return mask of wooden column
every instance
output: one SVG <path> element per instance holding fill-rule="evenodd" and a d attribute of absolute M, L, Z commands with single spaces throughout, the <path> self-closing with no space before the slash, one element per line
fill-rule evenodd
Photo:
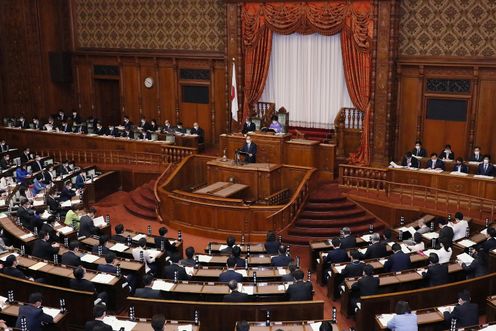
<path fill-rule="evenodd" d="M 227 110 L 226 119 L 226 128 L 227 132 L 230 132 L 231 114 L 230 96 L 232 75 L 232 60 L 234 57 L 236 64 L 236 75 L 238 98 L 238 102 L 242 107 L 243 93 L 243 75 L 242 71 L 243 65 L 243 60 L 241 50 L 241 9 L 242 3 L 226 3 L 226 12 L 227 16 L 226 20 L 227 30 L 226 57 L 225 56 L 226 74 L 226 112 Z"/>

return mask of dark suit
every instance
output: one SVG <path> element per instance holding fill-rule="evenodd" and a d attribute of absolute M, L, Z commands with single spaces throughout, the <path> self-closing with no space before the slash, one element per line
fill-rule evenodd
<path fill-rule="evenodd" d="M 60 128 L 61 131 L 67 133 L 74 131 L 72 130 L 72 126 L 68 124 L 66 125 L 62 125 Z"/>
<path fill-rule="evenodd" d="M 33 173 L 39 172 L 39 171 L 43 170 L 43 166 L 41 162 L 42 161 L 34 161 L 31 165 L 31 169 Z"/>
<path fill-rule="evenodd" d="M 483 162 L 483 160 L 484 156 L 481 154 L 477 155 L 477 156 L 473 153 L 472 153 L 469 158 L 469 161 L 474 162 Z"/>
<path fill-rule="evenodd" d="M 391 255 L 385 263 L 384 268 L 386 272 L 398 272 L 407 269 L 409 269 L 411 266 L 410 256 L 401 251 L 398 251 Z"/>
<path fill-rule="evenodd" d="M 266 251 L 267 254 L 269 254 L 273 255 L 278 254 L 278 251 L 280 244 L 278 241 L 269 241 L 264 243 L 264 247 Z"/>
<path fill-rule="evenodd" d="M 173 128 L 173 130 L 175 133 L 179 133 L 184 134 L 186 133 L 186 129 L 183 127 L 180 128 L 176 126 L 176 127 Z"/>
<path fill-rule="evenodd" d="M 236 267 L 244 267 L 246 264 L 245 259 L 238 257 L 234 259 L 236 260 Z"/>
<path fill-rule="evenodd" d="M 243 281 L 243 275 L 233 270 L 229 270 L 222 272 L 219 276 L 219 282 L 224 282 L 226 283 L 232 280 L 236 280 L 239 283 Z"/>
<path fill-rule="evenodd" d="M 60 201 L 67 201 L 72 199 L 76 194 L 72 189 L 68 189 L 67 187 L 64 187 L 60 194 Z"/>
<path fill-rule="evenodd" d="M 248 294 L 239 292 L 237 291 L 232 291 L 230 294 L 224 295 L 223 300 L 223 302 L 246 302 L 250 301 L 250 297 Z"/>
<path fill-rule="evenodd" d="M 384 257 L 388 255 L 385 243 L 379 242 L 381 243 L 375 243 L 370 245 L 367 249 L 365 253 L 366 254 L 361 254 L 361 258 L 364 259 L 368 259 L 379 258 Z"/>
<path fill-rule="evenodd" d="M 427 280 L 428 280 L 429 287 L 430 286 L 435 286 L 445 284 L 448 282 L 448 266 L 445 264 L 434 264 L 427 267 L 427 271 L 422 274 L 423 278 Z"/>
<path fill-rule="evenodd" d="M 49 260 L 53 260 L 53 255 L 58 253 L 58 248 L 56 248 L 52 247 L 50 243 L 42 239 L 37 239 L 34 244 L 33 247 L 31 255 L 42 259 Z"/>
<path fill-rule="evenodd" d="M 487 266 L 482 260 L 480 257 L 476 257 L 469 266 L 464 263 L 463 262 L 462 267 L 467 273 L 467 278 L 472 278 L 481 276 L 486 275 L 488 271 Z"/>
<path fill-rule="evenodd" d="M 22 164 L 26 163 L 32 159 L 31 155 L 30 154 L 22 153 L 20 157 L 21 161 Z"/>
<path fill-rule="evenodd" d="M 494 174 L 494 166 L 491 164 L 490 163 L 486 165 L 482 163 L 482 164 L 479 165 L 477 174 L 480 175 L 493 176 Z"/>
<path fill-rule="evenodd" d="M 287 290 L 288 300 L 291 301 L 297 301 L 312 300 L 313 298 L 313 287 L 311 282 L 309 280 L 308 282 L 302 281 L 297 281 L 289 286 Z"/>
<path fill-rule="evenodd" d="M 176 246 L 170 243 L 170 241 L 165 237 L 158 236 L 154 238 L 155 246 L 156 249 L 160 250 L 163 242 L 164 248 L 167 253 L 168 251 L 168 255 L 171 252 L 176 252 L 177 250 Z"/>
<path fill-rule="evenodd" d="M 3 269 L 3 273 L 9 276 L 25 279 L 28 279 L 28 277 L 20 270 L 14 267 L 6 267 Z"/>
<path fill-rule="evenodd" d="M 468 173 L 468 168 L 465 164 L 461 163 L 463 164 L 455 164 L 453 167 L 453 171 L 458 172 L 460 167 L 460 172 L 467 173 Z"/>
<path fill-rule="evenodd" d="M 163 270 L 163 276 L 165 279 L 174 280 L 174 276 L 176 271 L 177 271 L 177 279 L 180 280 L 188 280 L 189 278 L 184 267 L 180 266 L 177 264 L 170 264 L 172 265 L 165 266 Z"/>
<path fill-rule="evenodd" d="M 347 267 L 342 270 L 341 274 L 343 278 L 353 277 L 357 277 L 362 276 L 365 265 L 365 263 L 359 261 L 355 261 L 345 266 Z"/>
<path fill-rule="evenodd" d="M 335 248 L 337 249 L 330 250 L 327 255 L 324 259 L 324 266 L 327 267 L 334 263 L 339 263 L 346 262 L 350 261 L 346 250 L 342 248 Z"/>
<path fill-rule="evenodd" d="M 119 130 L 116 128 L 112 128 L 114 129 L 109 130 L 108 134 L 109 136 L 118 137 L 120 136 Z"/>
<path fill-rule="evenodd" d="M 97 234 L 98 230 L 94 225 L 93 221 L 91 217 L 87 215 L 85 215 L 80 218 L 80 224 L 79 235 L 88 237 Z"/>
<path fill-rule="evenodd" d="M 3 170 L 9 169 L 12 166 L 11 163 L 7 163 L 7 162 L 3 157 L 0 161 L 0 168 Z"/>
<path fill-rule="evenodd" d="M 28 129 L 29 127 L 29 123 L 25 120 L 23 121 L 18 121 L 16 125 L 16 127 L 24 129 Z"/>
<path fill-rule="evenodd" d="M 17 216 L 18 216 L 20 220 L 22 225 L 26 228 L 32 231 L 33 230 L 35 226 L 40 227 L 41 227 L 41 221 L 37 221 L 33 211 L 22 206 L 17 209 Z"/>
<path fill-rule="evenodd" d="M 256 131 L 256 127 L 255 123 L 251 122 L 248 124 L 245 122 L 244 124 L 241 132 L 244 134 L 246 134 L 248 132 L 252 132 Z"/>
<path fill-rule="evenodd" d="M 127 240 L 127 238 L 120 234 L 116 234 L 112 236 L 111 239 L 112 240 L 116 242 L 126 244 Z"/>
<path fill-rule="evenodd" d="M 442 160 L 438 159 L 437 158 L 434 167 L 434 168 L 438 168 L 443 170 L 445 169 L 444 162 Z M 427 162 L 426 168 L 432 168 L 433 163 L 432 159 L 428 159 L 430 160 Z"/>
<path fill-rule="evenodd" d="M 272 257 L 271 261 L 271 265 L 277 267 L 287 267 L 289 264 L 293 259 L 289 256 L 284 254 L 285 255 L 279 255 Z"/>
<path fill-rule="evenodd" d="M 412 151 L 412 154 L 415 156 L 422 157 L 426 157 L 427 155 L 427 153 L 425 148 L 420 148 L 418 151 L 415 147 Z"/>
<path fill-rule="evenodd" d="M 355 236 L 351 235 L 348 235 L 348 236 L 341 238 L 341 243 L 340 247 L 344 249 L 347 249 L 356 247 L 356 240 Z"/>
<path fill-rule="evenodd" d="M 408 159 L 405 155 L 402 159 L 401 164 L 401 166 L 408 166 L 414 168 L 419 168 L 419 162 L 416 158 L 412 156 L 408 161 Z M 410 162 L 410 166 L 409 164 Z"/>
<path fill-rule="evenodd" d="M 482 245 L 483 248 L 486 253 L 487 253 L 492 250 L 496 248 L 496 238 L 489 238 L 489 239 L 485 241 Z"/>
<path fill-rule="evenodd" d="M 80 257 L 73 252 L 71 251 L 67 251 L 69 252 L 64 253 L 61 258 L 61 263 L 65 265 L 77 267 L 81 265 L 81 261 Z"/>
<path fill-rule="evenodd" d="M 179 264 L 185 267 L 194 267 L 196 265 L 196 261 L 193 259 L 183 259 L 179 261 Z"/>
<path fill-rule="evenodd" d="M 101 253 L 103 255 L 109 254 L 110 250 L 108 247 L 104 246 L 102 246 Z M 98 254 L 98 249 L 99 245 L 97 244 L 92 247 L 92 254 Z"/>
<path fill-rule="evenodd" d="M 66 168 L 64 165 L 60 165 L 58 169 L 58 173 L 60 176 L 70 174 L 68 173 L 72 170 L 67 166 Z"/>
<path fill-rule="evenodd" d="M 9 145 L 5 144 L 0 144 L 0 152 L 7 152 L 9 149 Z"/>
<path fill-rule="evenodd" d="M 82 174 L 78 174 L 76 177 L 76 181 L 74 186 L 75 186 L 76 189 L 80 189 L 84 188 L 85 184 L 85 178 Z"/>
<path fill-rule="evenodd" d="M 113 328 L 109 325 L 99 320 L 95 320 L 91 321 L 87 321 L 85 324 L 85 326 L 84 330 L 87 331 L 92 331 L 98 328 L 98 330 L 111 331 L 113 331 Z"/>
<path fill-rule="evenodd" d="M 161 290 L 155 290 L 149 287 L 144 287 L 146 288 L 140 288 L 136 289 L 134 296 L 137 297 L 143 298 L 160 299 L 162 298 L 160 291 Z"/>
<path fill-rule="evenodd" d="M 70 284 L 69 284 L 71 289 L 81 291 L 96 292 L 96 290 L 95 286 L 91 281 L 84 279 L 79 280 L 77 279 L 70 279 Z"/>
<path fill-rule="evenodd" d="M 109 273 L 116 274 L 117 272 L 117 268 L 115 265 L 111 264 L 101 264 L 97 266 L 97 270 L 104 273 Z"/>
<path fill-rule="evenodd" d="M 440 154 L 439 152 L 439 158 L 442 159 L 454 160 L 455 159 L 455 155 L 452 151 L 447 154 L 443 150 Z"/>
<path fill-rule="evenodd" d="M 57 231 L 49 224 L 47 223 L 43 223 L 43 224 L 40 231 L 44 231 L 49 234 L 49 239 L 48 241 L 49 243 L 58 242 L 60 241 L 60 237 L 57 235 Z"/>
<path fill-rule="evenodd" d="M 18 317 L 16 323 L 16 328 L 21 328 L 21 317 L 25 317 L 27 325 L 27 330 L 32 331 L 42 331 L 43 327 L 42 325 L 46 324 L 53 323 L 53 318 L 49 315 L 44 313 L 41 307 L 37 309 L 35 306 L 28 304 L 19 307 L 19 312 Z"/>
<path fill-rule="evenodd" d="M 198 141 L 199 143 L 203 143 L 204 141 L 204 130 L 202 128 L 198 127 L 198 129 L 192 128 L 190 131 L 191 134 L 197 134 L 198 136 Z"/>
<path fill-rule="evenodd" d="M 356 282 L 352 285 L 352 289 L 358 291 L 360 297 L 363 296 L 373 295 L 378 293 L 379 285 L 379 278 L 378 278 L 371 276 L 363 276 Z"/>
<path fill-rule="evenodd" d="M 102 135 L 106 135 L 108 132 L 106 128 L 104 127 L 98 128 L 98 126 L 94 132 L 94 134 L 102 136 Z"/>
<path fill-rule="evenodd" d="M 473 303 L 469 302 L 466 302 L 461 305 L 456 305 L 451 313 L 447 312 L 444 312 L 444 316 L 445 320 L 449 321 L 454 318 L 455 318 L 457 322 L 456 326 L 457 328 L 469 326 L 478 325 L 479 323 L 478 304 Z"/>
<path fill-rule="evenodd" d="M 121 136 L 122 137 L 132 139 L 134 139 L 134 132 L 132 131 L 124 131 Z"/>
<path fill-rule="evenodd" d="M 246 142 L 243 146 L 240 151 L 246 153 L 252 154 L 252 156 L 246 155 L 245 156 L 245 162 L 250 163 L 256 163 L 256 160 L 257 146 L 254 142 L 250 142 L 252 143 L 248 146 L 248 145 Z"/>
<path fill-rule="evenodd" d="M 43 171 L 43 181 L 45 184 L 49 184 L 53 181 L 53 177 L 51 173 L 48 171 Z"/>

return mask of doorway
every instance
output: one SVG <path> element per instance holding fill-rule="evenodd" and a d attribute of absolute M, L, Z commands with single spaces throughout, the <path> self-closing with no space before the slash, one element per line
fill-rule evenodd
<path fill-rule="evenodd" d="M 104 79 L 95 79 L 94 83 L 95 89 L 95 105 L 96 107 L 95 112 L 96 118 L 100 120 L 104 126 L 109 124 L 118 125 L 121 121 L 120 87 L 120 80 Z"/>

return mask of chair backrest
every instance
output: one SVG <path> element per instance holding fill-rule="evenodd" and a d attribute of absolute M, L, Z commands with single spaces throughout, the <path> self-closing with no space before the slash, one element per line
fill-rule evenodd
<path fill-rule="evenodd" d="M 282 132 L 287 133 L 287 131 L 289 124 L 289 113 L 284 107 L 280 107 L 278 111 L 274 113 L 277 117 L 278 115 L 278 121 L 282 126 Z"/>
<path fill-rule="evenodd" d="M 175 143 L 175 135 L 171 134 L 166 134 L 166 138 L 165 141 L 173 143 Z"/>

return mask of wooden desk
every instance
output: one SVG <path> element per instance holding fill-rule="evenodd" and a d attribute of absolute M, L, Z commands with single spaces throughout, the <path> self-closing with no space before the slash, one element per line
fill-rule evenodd
<path fill-rule="evenodd" d="M 247 186 L 249 185 L 231 183 L 227 182 L 217 182 L 192 192 L 198 194 L 205 194 L 212 195 L 224 198 L 232 197 L 249 187 Z"/>
<path fill-rule="evenodd" d="M 15 325 L 17 319 L 19 314 L 19 310 L 23 303 L 19 302 L 10 303 L 6 302 L 6 304 L 1 307 L 0 313 L 0 317 L 6 321 L 8 325 Z M 65 318 L 69 312 L 63 313 L 59 311 L 59 313 L 53 317 L 53 324 L 48 325 L 44 327 L 44 330 L 62 330 L 60 331 L 66 330 Z M 50 306 L 45 308 L 51 308 Z M 60 309 L 56 308 L 54 309 Z"/>
<path fill-rule="evenodd" d="M 290 273 L 289 268 L 263 267 L 250 267 L 247 269 L 238 269 L 237 272 L 243 273 L 243 281 L 252 281 L 254 273 L 256 273 L 258 281 L 267 282 L 274 282 L 281 281 L 281 277 Z M 192 268 L 191 276 L 193 280 L 200 281 L 218 281 L 219 275 L 227 269 L 220 267 L 201 267 L 199 268 Z"/>
<path fill-rule="evenodd" d="M 496 321 L 496 295 L 492 295 L 492 296 L 487 297 L 486 302 L 486 321 L 488 322 L 492 322 Z"/>
<path fill-rule="evenodd" d="M 253 253 L 258 254 L 265 254 L 266 252 L 265 248 L 264 243 L 246 243 L 244 244 L 236 244 L 241 250 L 242 253 L 247 253 L 248 251 L 253 254 Z M 226 243 L 210 242 L 205 249 L 204 252 L 208 254 L 209 250 L 214 254 L 223 254 L 221 250 L 228 245 L 224 244 Z M 224 254 L 225 255 L 229 255 L 231 254 L 225 253 Z"/>
<path fill-rule="evenodd" d="M 165 323 L 164 331 L 178 331 L 182 327 L 191 326 L 192 331 L 200 331 L 200 325 L 194 325 L 194 322 L 190 321 L 184 321 L 167 320 Z M 135 324 L 131 329 L 125 329 L 132 331 L 153 331 L 151 324 L 151 320 L 144 318 L 138 318 L 134 321 L 131 322 Z M 103 321 L 107 324 L 113 327 L 113 330 L 119 330 L 120 328 L 119 321 L 125 321 L 130 322 L 128 318 L 124 317 L 115 316 L 111 316 L 107 315 Z M 117 320 L 117 323 L 114 321 Z"/>
<path fill-rule="evenodd" d="M 283 164 L 285 159 L 286 152 L 284 143 L 290 139 L 291 135 L 287 134 L 280 135 L 257 133 L 253 133 L 249 135 L 257 146 L 257 162 Z M 243 146 L 245 142 L 245 137 L 241 134 L 234 134 L 228 135 L 223 133 L 220 137 L 220 155 L 223 155 L 223 151 L 226 150 L 226 155 L 230 158 L 234 158 L 235 151 Z"/>
<path fill-rule="evenodd" d="M 436 308 L 427 308 L 425 309 L 420 309 L 415 312 L 417 316 L 417 321 L 418 327 L 420 331 L 430 331 L 437 330 L 444 322 L 444 317 L 442 313 Z M 382 323 L 380 319 L 380 315 L 375 315 L 375 323 L 376 329 L 383 330 L 387 329 L 387 326 Z"/>
<path fill-rule="evenodd" d="M 319 257 L 319 253 L 323 251 L 328 251 L 334 249 L 331 243 L 332 239 L 328 239 L 326 240 L 321 240 L 313 241 L 309 242 L 309 255 L 311 263 L 310 262 L 310 267 L 312 271 L 316 270 L 317 264 L 317 260 Z M 357 248 L 367 246 L 368 242 L 364 241 L 359 234 L 356 239 Z"/>
<path fill-rule="evenodd" d="M 197 254 L 199 257 L 200 265 L 211 266 L 225 266 L 227 262 L 229 256 L 225 255 L 213 255 Z M 257 254 L 254 255 L 252 254 L 248 257 L 244 256 L 246 259 L 247 257 L 249 266 L 271 266 L 271 255 Z"/>
<path fill-rule="evenodd" d="M 265 321 L 266 317 L 266 312 L 270 310 L 271 321 L 280 321 L 323 320 L 323 315 L 324 301 L 269 302 L 235 303 L 237 304 L 216 302 L 182 301 L 163 300 L 155 299 L 145 299 L 132 297 L 128 297 L 127 302 L 130 305 L 135 307 L 137 316 L 147 317 L 151 317 L 155 314 L 164 314 L 166 318 L 175 318 L 187 320 L 194 316 L 195 311 L 198 311 L 200 318 L 202 331 L 233 331 L 237 321 L 245 320 L 252 321 Z"/>
<path fill-rule="evenodd" d="M 284 321 L 286 322 L 271 322 L 268 327 L 265 322 L 249 322 L 250 327 L 249 331 L 273 331 L 277 330 L 290 331 L 314 331 L 313 325 L 319 328 L 322 321 L 306 321 L 290 322 Z M 339 331 L 338 325 L 329 320 L 326 321 L 332 324 L 332 331 Z"/>
<path fill-rule="evenodd" d="M 85 184 L 84 188 L 83 197 L 83 202 L 86 207 L 88 207 L 107 196 L 117 191 L 121 188 L 121 174 L 117 171 L 108 171 L 92 179 L 88 179 Z"/>

